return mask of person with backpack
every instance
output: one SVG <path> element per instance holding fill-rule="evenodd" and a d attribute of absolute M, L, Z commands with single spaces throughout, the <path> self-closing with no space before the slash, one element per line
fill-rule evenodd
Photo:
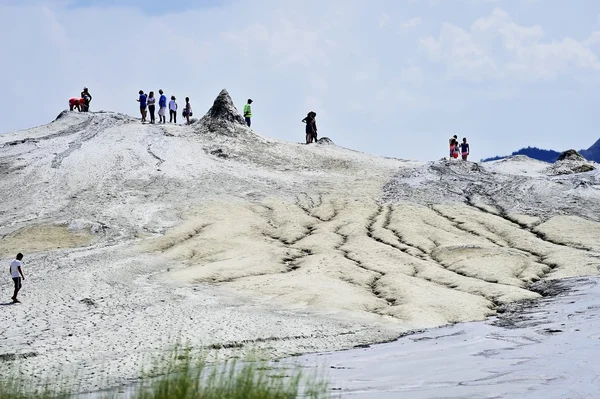
<path fill-rule="evenodd" d="M 142 118 L 141 123 L 146 122 L 146 118 L 147 112 L 146 110 L 147 106 L 147 96 L 141 89 L 139 92 L 139 99 L 137 100 L 140 104 L 140 110 Z"/>
<path fill-rule="evenodd" d="M 312 143 L 313 141 L 317 142 L 317 131 L 316 122 L 315 117 L 316 119 L 316 112 L 310 111 L 307 116 L 301 121 L 307 125 L 305 130 L 306 134 L 306 144 Z"/>
<path fill-rule="evenodd" d="M 171 96 L 171 101 L 169 102 L 170 122 L 171 123 L 177 123 L 176 121 L 177 113 L 177 109 L 178 107 L 176 102 L 176 98 L 175 96 Z"/>
<path fill-rule="evenodd" d="M 467 161 L 467 158 L 470 152 L 470 148 L 466 138 L 463 138 L 463 142 L 460 145 L 461 152 L 463 161 Z"/>
<path fill-rule="evenodd" d="M 160 89 L 159 92 L 160 96 L 159 101 L 159 109 L 158 113 L 159 117 L 159 123 L 165 124 L 166 122 L 166 113 L 167 99 L 162 89 Z"/>
<path fill-rule="evenodd" d="M 147 101 L 148 105 L 148 109 L 150 113 L 150 123 L 153 124 L 155 123 L 155 109 L 156 99 L 154 96 L 154 92 L 150 90 Z"/>
<path fill-rule="evenodd" d="M 186 103 L 185 108 L 182 114 L 186 119 L 187 122 L 186 125 L 190 125 L 190 118 L 193 114 L 190 102 L 189 101 L 189 97 L 186 97 L 185 99 Z"/>
<path fill-rule="evenodd" d="M 19 252 L 16 256 L 16 259 L 11 262 L 9 270 L 14 284 L 14 292 L 12 298 L 13 303 L 20 303 L 17 297 L 18 293 L 22 286 L 22 282 L 25 278 L 22 269 L 22 264 L 23 254 Z"/>
<path fill-rule="evenodd" d="M 247 102 L 247 103 L 244 107 L 243 112 L 245 120 L 249 128 L 251 125 L 251 120 L 252 114 L 251 105 L 253 101 L 252 99 L 248 99 Z"/>

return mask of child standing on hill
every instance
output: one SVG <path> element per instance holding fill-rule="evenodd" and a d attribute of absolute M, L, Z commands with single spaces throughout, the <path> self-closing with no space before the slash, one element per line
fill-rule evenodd
<path fill-rule="evenodd" d="M 176 123 L 177 111 L 178 106 L 177 105 L 175 96 L 171 96 L 171 101 L 169 102 L 170 122 L 171 123 Z"/>
<path fill-rule="evenodd" d="M 461 152 L 463 161 L 467 161 L 467 158 L 469 154 L 470 150 L 469 145 L 466 138 L 463 138 L 463 142 L 460 145 Z"/>

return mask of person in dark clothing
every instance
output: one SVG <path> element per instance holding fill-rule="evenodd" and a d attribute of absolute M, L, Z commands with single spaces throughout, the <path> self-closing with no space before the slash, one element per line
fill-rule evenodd
<path fill-rule="evenodd" d="M 169 103 L 170 123 L 178 123 L 176 122 L 177 116 L 177 112 L 178 106 L 176 102 L 176 98 L 175 96 L 171 96 L 171 100 Z"/>
<path fill-rule="evenodd" d="M 154 96 L 154 92 L 150 90 L 147 101 L 148 103 L 148 110 L 150 114 L 150 123 L 153 124 L 155 123 L 155 113 L 156 99 Z"/>
<path fill-rule="evenodd" d="M 185 108 L 183 112 L 183 116 L 185 117 L 187 122 L 186 125 L 190 125 L 190 118 L 193 114 L 193 112 L 191 106 L 189 97 L 186 97 L 185 99 L 186 103 Z"/>
<path fill-rule="evenodd" d="M 88 112 L 89 111 L 90 103 L 92 99 L 92 97 L 90 93 L 89 92 L 87 87 L 84 87 L 82 92 L 81 93 L 81 98 L 84 99 L 84 103 L 81 110 L 84 112 Z"/>
<path fill-rule="evenodd" d="M 316 113 L 312 111 L 307 114 L 307 117 L 302 120 L 303 123 L 306 123 L 306 144 L 312 143 L 314 139 L 314 142 L 318 141 L 317 140 L 317 131 L 316 122 L 315 117 L 316 119 Z"/>
<path fill-rule="evenodd" d="M 467 158 L 470 152 L 470 148 L 466 138 L 463 138 L 463 142 L 460 145 L 461 152 L 462 158 L 463 161 L 467 161 Z"/>
<path fill-rule="evenodd" d="M 137 100 L 140 104 L 140 111 L 142 119 L 141 118 L 142 123 L 146 122 L 147 108 L 147 96 L 148 95 L 144 94 L 143 90 L 139 90 L 139 99 Z"/>

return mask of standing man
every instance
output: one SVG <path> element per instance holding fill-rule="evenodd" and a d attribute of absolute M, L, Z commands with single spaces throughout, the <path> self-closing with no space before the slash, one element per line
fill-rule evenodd
<path fill-rule="evenodd" d="M 243 111 L 245 120 L 248 126 L 250 127 L 251 125 L 251 116 L 252 118 L 251 104 L 253 101 L 252 99 L 248 99 Z"/>
<path fill-rule="evenodd" d="M 84 99 L 84 104 L 82 110 L 84 112 L 88 112 L 89 110 L 90 103 L 92 99 L 92 97 L 90 93 L 89 92 L 87 87 L 84 87 L 82 92 L 81 94 L 81 98 Z"/>
<path fill-rule="evenodd" d="M 166 122 L 166 114 L 167 98 L 164 94 L 163 90 L 161 88 L 159 91 L 160 96 L 159 101 L 159 109 L 158 113 L 159 117 L 159 123 L 161 123 L 165 124 Z"/>
<path fill-rule="evenodd" d="M 22 285 L 21 281 L 25 279 L 22 270 L 22 264 L 21 260 L 23 259 L 23 253 L 18 253 L 15 260 L 12 261 L 9 269 L 14 283 L 14 293 L 12 297 L 13 303 L 21 303 L 17 298 L 18 293 L 21 289 Z"/>

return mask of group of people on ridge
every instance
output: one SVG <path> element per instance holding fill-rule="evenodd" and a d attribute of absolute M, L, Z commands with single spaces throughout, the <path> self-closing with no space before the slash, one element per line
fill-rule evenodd
<path fill-rule="evenodd" d="M 150 122 L 148 123 L 155 124 L 156 98 L 153 91 L 151 91 L 146 95 L 143 90 L 140 90 L 137 102 L 139 102 L 141 117 L 142 115 L 142 122 L 147 122 L 147 113 L 150 112 Z M 162 89 L 158 91 L 160 95 L 158 102 L 159 110 L 158 109 L 159 123 L 166 124 L 166 118 L 167 98 Z M 177 114 L 178 106 L 175 96 L 171 96 L 170 100 L 168 104 L 170 117 L 170 123 L 177 123 Z M 189 119 L 193 114 L 189 97 L 185 97 L 186 104 L 181 116 L 186 118 L 187 125 L 191 124 Z"/>
<path fill-rule="evenodd" d="M 72 112 L 75 108 L 80 112 L 89 112 L 89 107 L 92 97 L 88 90 L 88 88 L 84 87 L 79 98 L 75 97 L 69 99 L 69 108 Z"/>
<path fill-rule="evenodd" d="M 458 142 L 457 135 L 455 135 L 449 139 L 450 151 L 450 158 L 458 158 L 459 154 L 462 155 L 462 160 L 467 162 L 467 158 L 470 152 L 470 148 L 466 138 L 463 138 L 461 143 Z"/>

